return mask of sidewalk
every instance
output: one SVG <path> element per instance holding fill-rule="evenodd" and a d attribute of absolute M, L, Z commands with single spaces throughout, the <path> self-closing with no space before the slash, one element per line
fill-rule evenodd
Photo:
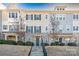
<path fill-rule="evenodd" d="M 44 56 L 42 46 L 33 46 L 32 49 L 30 57 L 31 56 Z"/>

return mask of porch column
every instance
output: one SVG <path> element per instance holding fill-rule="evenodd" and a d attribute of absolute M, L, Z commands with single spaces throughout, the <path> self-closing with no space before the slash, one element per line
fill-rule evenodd
<path fill-rule="evenodd" d="M 18 36 L 16 36 L 16 43 L 18 40 Z"/>
<path fill-rule="evenodd" d="M 5 33 L 5 40 L 7 40 L 7 35 Z"/>

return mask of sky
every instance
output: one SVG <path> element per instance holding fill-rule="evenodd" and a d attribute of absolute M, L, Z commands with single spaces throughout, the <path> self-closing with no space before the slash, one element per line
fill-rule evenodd
<path fill-rule="evenodd" d="M 26 9 L 26 8 L 31 9 L 36 9 L 41 8 L 39 9 L 43 8 L 42 9 L 49 7 L 51 7 L 49 6 L 54 4 L 52 3 L 53 4 L 43 3 L 21 3 L 23 4 L 18 4 L 18 6 Z"/>
<path fill-rule="evenodd" d="M 58 4 L 58 5 L 63 3 L 16 3 L 19 8 L 24 9 L 33 9 L 37 10 L 35 9 L 40 10 L 38 9 L 42 10 L 43 9 L 48 10 L 48 9 L 52 10 L 53 6 Z M 78 6 L 79 8 L 79 3 L 74 4 L 76 3 L 72 4 L 72 3 L 67 4 L 69 3 L 65 3 L 62 5 L 66 5 L 65 4 L 72 7 L 72 6 L 76 6 L 74 7 Z M 7 6 L 9 4 L 5 3 L 3 4 Z"/>
<path fill-rule="evenodd" d="M 56 4 L 54 3 L 17 3 L 17 5 L 19 8 L 26 9 L 46 9 L 50 7 L 50 6 Z M 3 4 L 7 6 L 9 4 L 5 3 Z"/>

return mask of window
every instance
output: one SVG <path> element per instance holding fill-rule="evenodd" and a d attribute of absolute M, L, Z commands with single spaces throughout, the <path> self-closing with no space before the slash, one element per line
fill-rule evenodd
<path fill-rule="evenodd" d="M 19 15 L 15 12 L 9 12 L 9 18 L 17 18 L 18 16 Z"/>
<path fill-rule="evenodd" d="M 73 19 L 75 19 L 75 15 L 73 15 Z"/>
<path fill-rule="evenodd" d="M 46 15 L 46 20 L 48 17 L 47 16 L 49 15 Z"/>
<path fill-rule="evenodd" d="M 62 20 L 62 17 L 58 18 L 61 20 Z"/>
<path fill-rule="evenodd" d="M 33 20 L 33 15 L 31 13 L 31 20 Z"/>
<path fill-rule="evenodd" d="M 59 10 L 59 8 L 56 9 Z"/>
<path fill-rule="evenodd" d="M 12 16 L 11 12 L 10 14 L 9 12 L 9 18 L 13 17 Z"/>
<path fill-rule="evenodd" d="M 62 29 L 60 29 L 59 31 L 61 34 L 62 30 Z"/>
<path fill-rule="evenodd" d="M 48 29 L 46 25 L 46 27 L 46 32 Z"/>
<path fill-rule="evenodd" d="M 78 31 L 78 26 L 73 26 L 73 30 L 76 31 Z"/>
<path fill-rule="evenodd" d="M 65 17 L 63 17 L 63 20 L 65 20 Z"/>
<path fill-rule="evenodd" d="M 78 15 L 73 15 L 73 19 L 78 19 Z"/>
<path fill-rule="evenodd" d="M 65 9 L 63 8 L 57 8 L 57 10 L 61 10 L 60 11 Z"/>
<path fill-rule="evenodd" d="M 34 33 L 41 33 L 41 26 L 34 26 Z"/>
<path fill-rule="evenodd" d="M 78 19 L 78 15 L 76 15 L 76 19 Z"/>
<path fill-rule="evenodd" d="M 34 18 L 36 20 L 41 20 L 41 14 L 37 15 L 35 13 Z"/>
<path fill-rule="evenodd" d="M 64 8 L 63 9 L 64 11 Z"/>
<path fill-rule="evenodd" d="M 12 14 L 12 18 L 15 18 L 15 14 L 13 12 Z"/>
<path fill-rule="evenodd" d="M 66 25 L 66 30 L 69 31 L 70 29 L 70 25 Z"/>
<path fill-rule="evenodd" d="M 20 27 L 21 30 L 24 30 L 25 28 L 25 24 L 21 24 Z"/>
<path fill-rule="evenodd" d="M 59 9 L 62 10 L 62 8 Z"/>
<path fill-rule="evenodd" d="M 33 33 L 33 26 L 26 26 L 26 32 L 29 33 Z"/>
<path fill-rule="evenodd" d="M 56 17 L 56 20 L 58 20 L 58 17 Z"/>
<path fill-rule="evenodd" d="M 69 31 L 69 28 L 67 28 L 67 31 Z"/>
<path fill-rule="evenodd" d="M 19 28 L 18 25 L 9 25 L 9 30 L 10 32 L 14 32 L 18 31 Z"/>
<path fill-rule="evenodd" d="M 30 15 L 26 14 L 26 20 L 33 20 L 33 14 L 28 14 Z"/>
<path fill-rule="evenodd" d="M 9 12 L 9 18 L 17 18 L 17 16 L 18 18 L 17 13 L 13 12 Z"/>
<path fill-rule="evenodd" d="M 26 20 L 28 20 L 28 15 L 26 13 Z"/>
<path fill-rule="evenodd" d="M 17 16 L 18 18 L 17 13 L 14 14 L 16 14 L 15 18 L 17 18 Z"/>
<path fill-rule="evenodd" d="M 59 25 L 59 32 L 61 33 L 63 30 L 63 25 Z"/>
<path fill-rule="evenodd" d="M 7 29 L 7 25 L 3 25 L 3 29 L 6 30 Z"/>

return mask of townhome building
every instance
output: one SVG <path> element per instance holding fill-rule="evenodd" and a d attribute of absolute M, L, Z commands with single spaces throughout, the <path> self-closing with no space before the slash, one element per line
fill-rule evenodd
<path fill-rule="evenodd" d="M 43 43 L 47 43 L 49 44 L 56 41 L 62 42 L 66 44 L 69 42 L 77 42 L 78 44 L 79 38 L 78 40 L 79 36 L 79 8 L 78 6 L 79 4 L 73 4 L 71 7 L 71 4 L 56 4 L 51 7 L 51 10 L 50 8 L 46 10 L 41 10 L 23 9 L 19 8 L 16 4 L 12 3 L 11 3 L 9 4 L 7 5 L 9 6 L 5 6 L 2 4 L 0 4 L 0 38 L 3 40 L 12 40 L 16 41 L 16 42 L 20 40 L 21 41 L 27 42 L 28 41 L 34 42 L 35 45 L 41 45 L 42 41 Z M 51 21 L 52 21 L 54 20 L 58 21 L 59 24 L 55 27 L 57 27 L 55 33 L 53 33 L 52 28 L 53 24 L 52 26 Z M 52 16 L 52 20 L 51 18 Z"/>

